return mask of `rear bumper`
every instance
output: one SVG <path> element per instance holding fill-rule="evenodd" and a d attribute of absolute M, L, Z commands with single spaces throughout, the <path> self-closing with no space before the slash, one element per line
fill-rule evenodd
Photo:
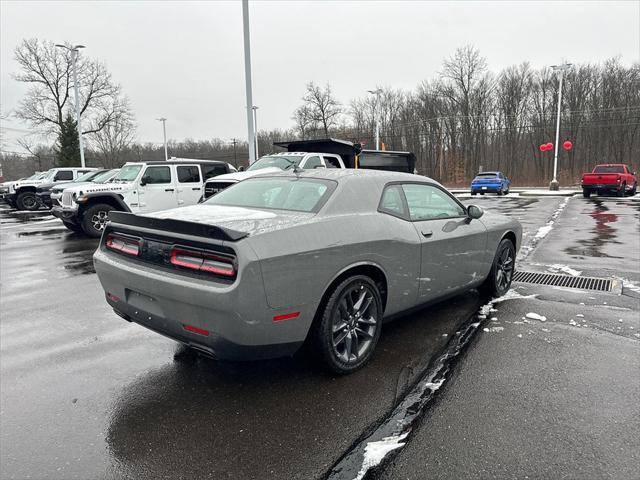
<path fill-rule="evenodd" d="M 582 187 L 583 189 L 588 190 L 597 191 L 595 190 L 606 191 L 619 191 L 621 187 L 621 184 L 583 184 Z"/>
<path fill-rule="evenodd" d="M 315 306 L 300 306 L 275 310 L 267 305 L 258 261 L 242 264 L 247 266 L 240 272 L 235 282 L 231 285 L 189 277 L 127 260 L 99 248 L 94 255 L 94 265 L 108 302 L 121 317 L 204 352 L 213 357 L 225 360 L 253 360 L 291 355 L 301 346 L 305 339 L 315 312 Z M 300 312 L 299 317 L 274 323 L 274 316 L 292 311 Z M 191 326 L 206 331 L 207 335 L 187 330 L 184 326 Z"/>
<path fill-rule="evenodd" d="M 472 184 L 471 187 L 471 191 L 474 192 L 497 192 L 501 190 L 505 190 L 505 188 L 500 184 Z"/>

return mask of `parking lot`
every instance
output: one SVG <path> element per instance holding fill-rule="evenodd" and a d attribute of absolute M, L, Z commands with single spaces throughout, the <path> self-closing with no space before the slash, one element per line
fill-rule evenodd
<path fill-rule="evenodd" d="M 337 462 L 386 419 L 462 325 L 471 320 L 488 300 L 473 292 L 414 313 L 386 326 L 372 362 L 364 369 L 342 378 L 328 375 L 301 352 L 293 358 L 247 363 L 218 362 L 189 354 L 175 342 L 118 318 L 106 303 L 91 261 L 97 242 L 69 231 L 45 211 L 24 213 L 0 209 L 1 337 L 0 477 L 7 478 L 207 478 L 303 479 L 327 477 Z M 517 218 L 524 226 L 518 269 L 613 278 L 620 289 L 612 293 L 514 283 L 518 297 L 497 304 L 455 364 L 440 392 L 405 441 L 373 475 L 385 478 L 443 478 L 469 477 L 524 478 L 634 478 L 640 466 L 640 374 L 640 197 L 612 198 L 489 196 L 464 200 Z"/>

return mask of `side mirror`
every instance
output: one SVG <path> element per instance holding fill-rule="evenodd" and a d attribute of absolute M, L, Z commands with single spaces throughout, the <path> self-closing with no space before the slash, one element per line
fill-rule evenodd
<path fill-rule="evenodd" d="M 148 178 L 146 177 L 142 177 L 139 183 L 140 186 L 145 186 L 147 183 Z"/>
<path fill-rule="evenodd" d="M 238 169 L 238 171 L 242 172 L 245 171 L 245 168 L 242 164 Z"/>
<path fill-rule="evenodd" d="M 477 219 L 481 218 L 483 216 L 484 212 L 482 208 L 478 206 L 474 205 L 470 205 L 467 209 L 467 213 L 468 217 L 470 220 Z"/>

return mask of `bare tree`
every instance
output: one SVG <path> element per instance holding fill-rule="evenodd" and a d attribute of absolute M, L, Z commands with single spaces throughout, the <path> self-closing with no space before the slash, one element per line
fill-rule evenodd
<path fill-rule="evenodd" d="M 306 111 L 310 116 L 311 120 L 320 126 L 325 136 L 329 137 L 329 130 L 338 124 L 338 117 L 342 111 L 340 103 L 333 96 L 330 85 L 327 83 L 324 89 L 318 86 L 313 82 L 310 82 L 307 86 L 306 92 L 302 99 L 305 103 Z"/>
<path fill-rule="evenodd" d="M 72 67 L 71 55 L 68 50 L 58 48 L 51 42 L 30 39 L 23 42 L 15 48 L 15 58 L 22 72 L 13 76 L 15 80 L 31 85 L 15 113 L 17 118 L 27 121 L 47 134 L 60 133 L 67 111 L 71 109 Z M 120 86 L 113 81 L 111 75 L 103 64 L 81 55 L 77 60 L 80 111 L 83 119 L 83 134 L 97 133 L 128 112 L 128 104 L 121 100 Z"/>
<path fill-rule="evenodd" d="M 123 156 L 131 146 L 135 138 L 136 126 L 133 116 L 129 112 L 128 101 L 124 99 L 124 104 L 117 109 L 118 113 L 103 128 L 94 133 L 91 144 L 96 151 L 98 159 L 103 167 L 108 168 L 114 168 L 118 167 L 124 163 Z"/>

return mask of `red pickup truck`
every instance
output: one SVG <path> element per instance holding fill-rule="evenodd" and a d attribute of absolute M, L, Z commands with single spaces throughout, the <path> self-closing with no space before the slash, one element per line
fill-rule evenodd
<path fill-rule="evenodd" d="M 583 190 L 583 196 L 588 199 L 592 193 L 602 194 L 605 192 L 612 192 L 617 194 L 617 196 L 622 197 L 626 194 L 635 195 L 637 190 L 637 179 L 635 175 L 625 164 L 602 164 L 596 166 L 591 173 L 586 173 L 582 175 L 581 185 Z"/>

